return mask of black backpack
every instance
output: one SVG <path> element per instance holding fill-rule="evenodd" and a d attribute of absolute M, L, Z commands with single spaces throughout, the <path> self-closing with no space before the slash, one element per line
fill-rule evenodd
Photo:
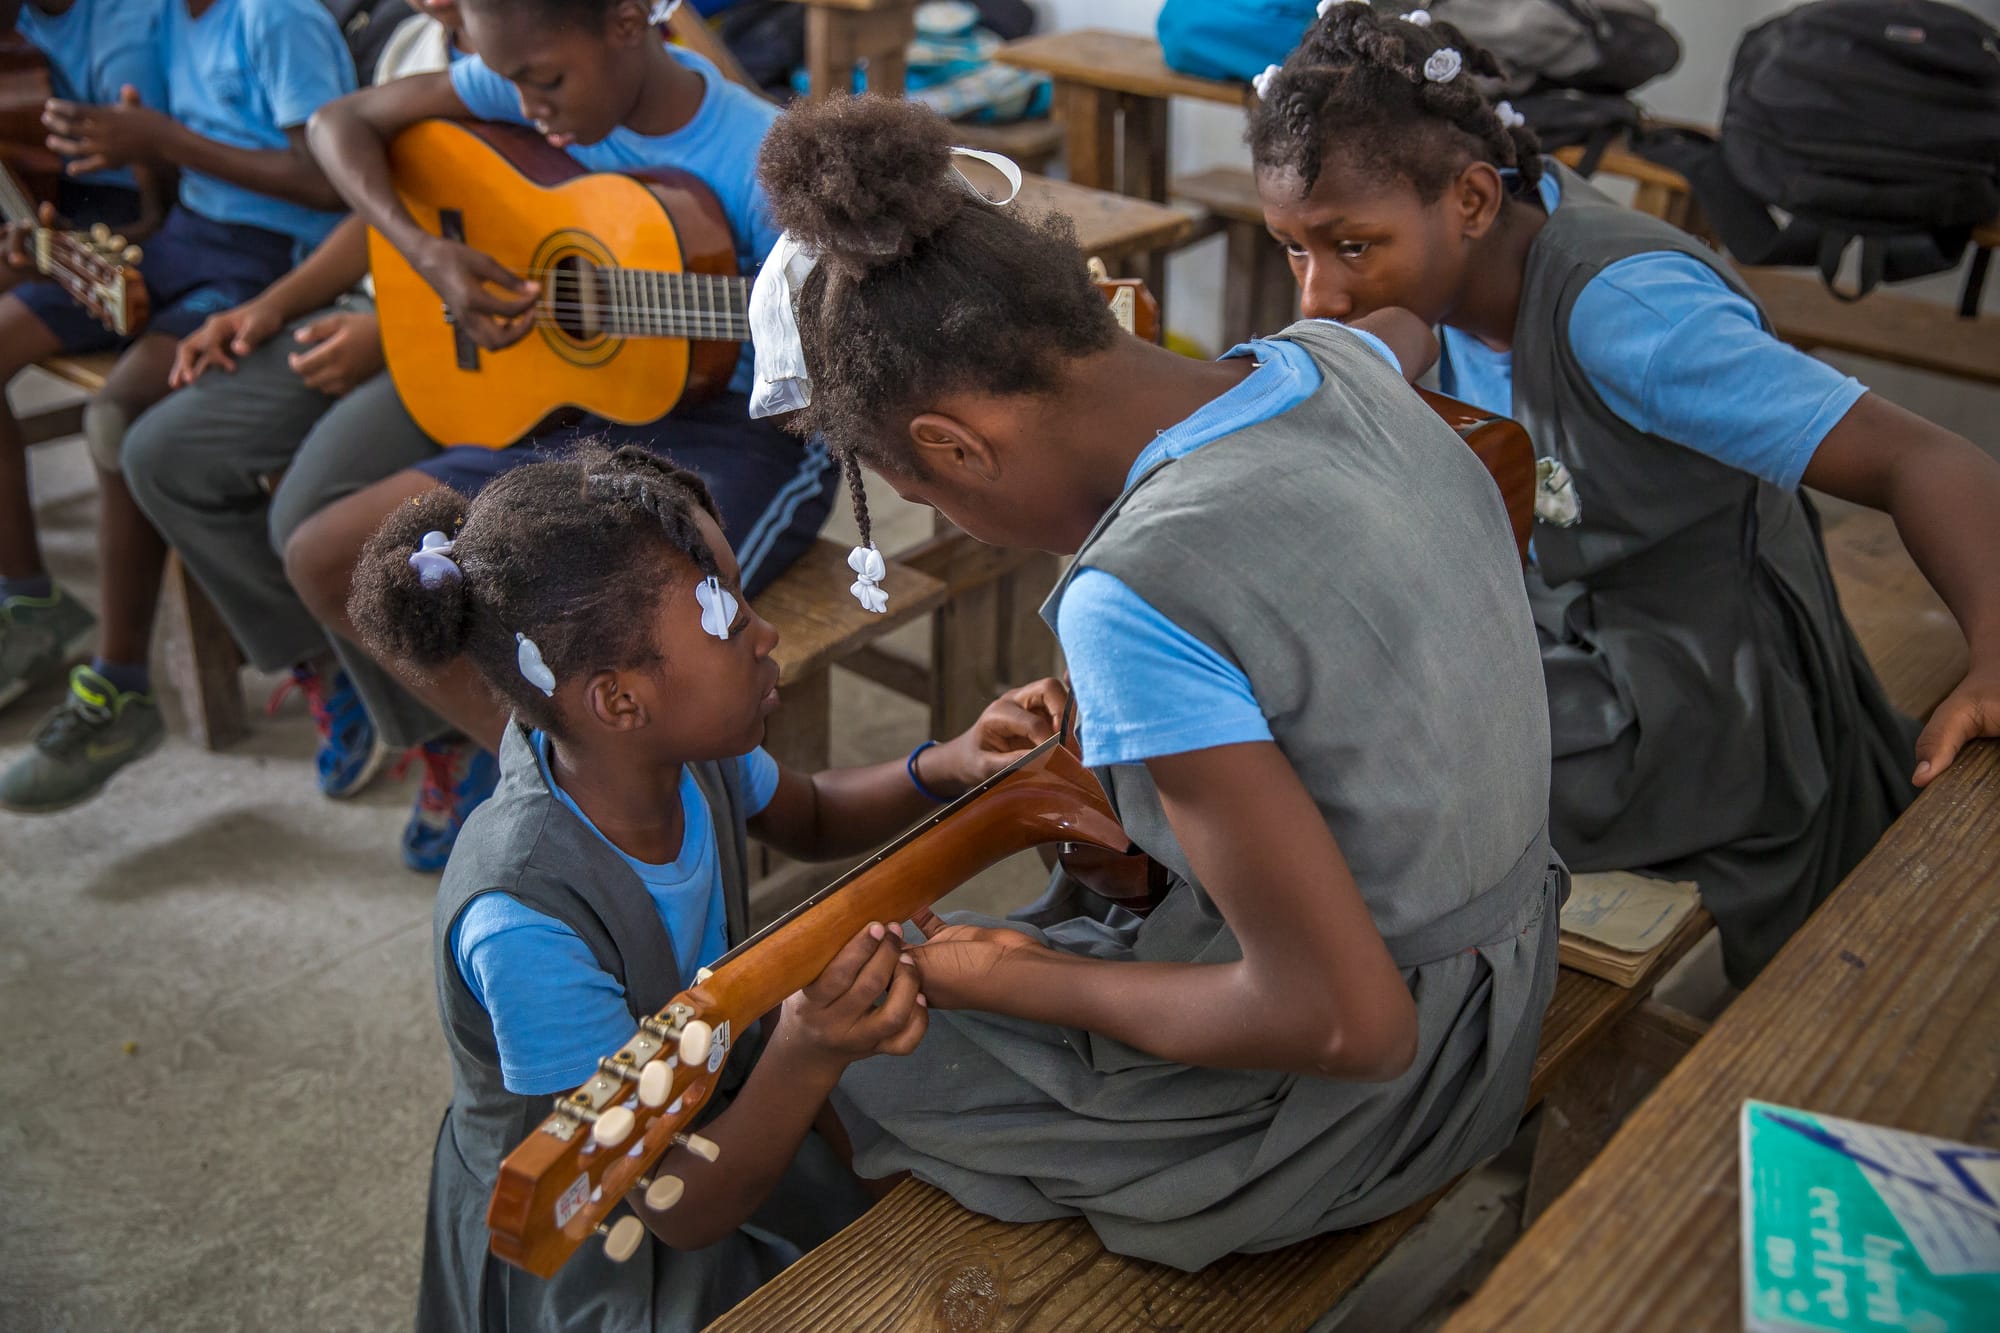
<path fill-rule="evenodd" d="M 1948 270 L 1958 263 L 1973 227 L 2000 216 L 2000 31 L 1964 8 L 1934 0 L 1817 0 L 1774 18 L 1744 34 L 1733 60 L 1717 152 L 1691 164 L 1690 183 L 1716 231 L 1736 259 L 1749 264 L 1817 265 L 1832 289 L 1843 253 L 1856 238 L 1862 243 L 1859 291 L 1837 294 L 1855 300 L 1878 284 Z M 1782 227 L 1772 216 L 1772 207 L 1790 216 Z"/>
<path fill-rule="evenodd" d="M 322 0 L 340 29 L 355 65 L 358 85 L 365 87 L 371 83 L 384 48 L 398 26 L 415 12 L 405 0 Z"/>

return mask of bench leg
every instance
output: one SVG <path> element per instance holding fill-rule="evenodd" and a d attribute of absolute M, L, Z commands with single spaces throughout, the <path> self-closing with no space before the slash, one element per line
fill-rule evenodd
<path fill-rule="evenodd" d="M 1059 656 L 1057 641 L 1040 615 L 1040 608 L 1062 573 L 1062 558 L 1046 553 L 1038 553 L 1002 581 L 1000 613 L 1002 630 L 999 657 L 1002 689 L 1020 685 L 1057 673 Z"/>
<path fill-rule="evenodd" d="M 1583 1172 L 1629 1115 L 1707 1030 L 1707 1023 L 1648 998 L 1624 1018 L 1561 1076 L 1542 1103 L 1542 1123 L 1529 1178 L 1522 1223 L 1525 1229 Z"/>
<path fill-rule="evenodd" d="M 249 727 L 241 679 L 242 655 L 221 617 L 175 555 L 170 558 L 164 582 L 166 602 L 166 669 L 183 704 L 186 727 L 192 739 L 210 750 L 220 750 L 249 734 Z"/>
<path fill-rule="evenodd" d="M 1117 124 L 1118 100 L 1115 93 L 1075 83 L 1059 82 L 1056 86 L 1056 103 L 1066 131 L 1066 150 L 1069 179 L 1077 185 L 1098 189 L 1116 190 Z"/>

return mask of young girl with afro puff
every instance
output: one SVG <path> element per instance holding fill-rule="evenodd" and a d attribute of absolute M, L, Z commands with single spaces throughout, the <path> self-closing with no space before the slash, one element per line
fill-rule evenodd
<path fill-rule="evenodd" d="M 1068 656 L 1082 746 L 1134 841 L 1170 872 L 1170 889 L 1144 919 L 1094 899 L 1066 876 L 1016 919 L 926 918 L 915 958 L 931 1022 L 912 1058 L 851 1065 L 834 1099 L 863 1176 L 910 1170 L 979 1212 L 1014 1222 L 1081 1214 L 1111 1250 L 1189 1269 L 1381 1217 L 1439 1188 L 1514 1136 L 1554 975 L 1563 871 L 1546 838 L 1547 719 L 1518 559 L 1492 478 L 1402 379 L 1433 348 L 1410 316 L 1379 314 L 1372 333 L 1311 321 L 1207 364 L 1122 334 L 1091 283 L 1068 220 L 986 202 L 954 174 L 949 124 L 902 101 L 836 98 L 788 112 L 767 138 L 761 171 L 790 263 L 763 276 L 752 306 L 796 326 L 793 338 L 760 342 L 760 389 L 784 382 L 796 429 L 822 432 L 850 472 L 863 465 L 982 541 L 1076 556 L 1043 612 Z"/>
<path fill-rule="evenodd" d="M 1552 835 L 1572 870 L 1640 870 L 1695 882 L 1719 924 L 1730 979 L 1746 984 L 1897 816 L 1968 740 L 2000 731 L 2000 467 L 1965 440 L 1869 393 L 1858 382 L 1778 341 L 1752 297 L 1721 257 L 1665 222 L 1618 206 L 1559 164 L 1542 156 L 1518 113 L 1481 95 L 1473 81 L 1498 67 L 1455 28 L 1418 10 L 1400 18 L 1359 3 L 1329 3 L 1286 62 L 1263 75 L 1249 130 L 1267 225 L 1290 255 L 1307 315 L 1344 319 L 1401 306 L 1441 328 L 1443 392 L 1521 422 L 1536 445 L 1544 478 L 1527 577 L 1553 725 Z M 1922 732 L 1892 711 L 1842 616 L 1804 484 L 1890 513 L 1917 562 L 1956 615 L 1971 644 L 1971 669 Z"/>
<path fill-rule="evenodd" d="M 701 1127 L 721 1156 L 676 1147 L 659 1166 L 686 1190 L 668 1212 L 629 1200 L 655 1239 L 621 1265 L 588 1245 L 547 1282 L 492 1257 L 484 1218 L 501 1161 L 548 1113 L 551 1098 L 577 1087 L 651 1015 L 747 933 L 746 833 L 805 860 L 850 855 L 879 843 L 1050 735 L 1062 690 L 1053 680 L 1020 689 L 989 708 L 972 731 L 905 761 L 806 776 L 780 767 L 759 745 L 778 699 L 775 631 L 743 598 L 739 566 L 700 478 L 632 445 L 612 453 L 593 447 L 507 471 L 472 501 L 439 487 L 396 507 L 362 553 L 350 610 L 370 646 L 415 672 L 464 660 L 512 714 L 501 748 L 499 789 L 468 820 L 444 874 L 435 910 L 434 977 L 455 1083 L 434 1156 L 417 1326 L 422 1330 L 691 1330 L 703 1326 L 866 1206 L 851 1175 L 809 1129 L 843 1067 L 874 1054 L 907 1054 L 921 1039 L 927 1014 L 895 923 L 876 923 L 856 936 L 813 984 L 789 998 L 751 1065 L 756 1040 L 740 1041 L 725 1078 L 727 1108 Z"/>

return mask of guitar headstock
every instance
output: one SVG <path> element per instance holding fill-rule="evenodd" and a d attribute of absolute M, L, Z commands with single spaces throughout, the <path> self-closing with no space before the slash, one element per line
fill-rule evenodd
<path fill-rule="evenodd" d="M 1101 259 L 1093 258 L 1089 260 L 1089 275 L 1124 330 L 1144 340 L 1157 342 L 1160 335 L 1159 304 L 1142 278 L 1111 278 Z"/>
<path fill-rule="evenodd" d="M 678 1201 L 682 1184 L 675 1176 L 655 1174 L 656 1163 L 676 1145 L 712 1162 L 717 1147 L 687 1129 L 712 1096 L 736 1037 L 717 997 L 705 988 L 707 973 L 651 1018 L 615 1054 L 599 1059 L 599 1072 L 585 1084 L 557 1100 L 554 1112 L 503 1161 L 487 1215 L 493 1253 L 541 1277 L 552 1277 L 571 1254 L 594 1235 L 605 1235 L 608 1255 L 622 1261 L 644 1240 L 643 1223 L 630 1215 L 611 1226 L 604 1220 L 631 1191 L 641 1191 L 648 1207 L 661 1211 Z"/>
<path fill-rule="evenodd" d="M 85 232 L 62 231 L 38 227 L 32 242 L 32 254 L 37 268 L 64 288 L 67 294 L 98 322 L 122 337 L 130 337 L 142 329 L 150 313 L 149 297 L 137 266 L 143 256 L 140 248 L 100 223 Z"/>

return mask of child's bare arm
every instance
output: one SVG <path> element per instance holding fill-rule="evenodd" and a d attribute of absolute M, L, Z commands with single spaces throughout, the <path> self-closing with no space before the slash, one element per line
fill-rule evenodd
<path fill-rule="evenodd" d="M 1110 962 L 1049 950 L 1012 931 L 946 927 L 914 950 L 927 998 L 938 1006 L 975 1008 L 1102 1033 L 1163 1058 L 1197 1066 L 1270 1069 L 1327 1077 L 1388 1080 L 1402 1074 L 1415 1054 L 1416 1008 L 1322 815 L 1282 752 L 1271 741 L 1232 745 L 1147 761 L 1168 819 L 1195 872 L 1229 922 L 1243 950 L 1240 962 L 1212 964 Z"/>
<path fill-rule="evenodd" d="M 777 850 L 802 859 L 826 859 L 865 851 L 882 843 L 937 807 L 936 802 L 913 785 L 905 758 L 879 764 L 807 775 L 784 771 L 772 801 L 747 827 L 756 838 Z M 925 750 L 915 759 L 916 775 L 926 790 L 941 798 L 955 798 L 1055 732 L 1067 696 L 1060 682 L 1048 678 L 1009 692 L 987 708 L 972 728 L 958 737 Z"/>
<path fill-rule="evenodd" d="M 99 105 L 51 99 L 42 115 L 50 149 L 72 159 L 66 169 L 72 175 L 140 162 L 202 172 L 260 193 L 316 209 L 340 209 L 341 200 L 306 148 L 306 131 L 302 125 L 286 129 L 287 145 L 284 149 L 249 149 L 223 143 L 198 134 L 162 111 L 142 105 L 135 89 L 127 85 L 117 103 Z"/>
<path fill-rule="evenodd" d="M 1369 333 L 1380 339 L 1395 354 L 1404 378 L 1415 384 L 1438 360 L 1440 345 L 1436 334 L 1420 317 L 1405 309 L 1386 307 L 1346 321 L 1349 327 Z"/>
<path fill-rule="evenodd" d="M 1915 780 L 1921 787 L 1943 772 L 1963 746 L 1976 737 L 2000 735 L 2000 553 L 2000 464 L 1963 438 L 1871 393 L 1864 395 L 1820 442 L 1802 477 L 1807 485 L 1890 514 L 1917 564 L 1953 612 L 1970 645 L 1970 665 L 1964 680 L 1936 709 L 1917 742 Z"/>
<path fill-rule="evenodd" d="M 634 1210 L 661 1241 L 683 1250 L 714 1244 L 747 1221 L 777 1185 L 844 1069 L 855 1060 L 878 1054 L 903 1055 L 915 1049 L 925 1032 L 927 1011 L 919 1001 L 916 968 L 904 964 L 900 937 L 878 924 L 855 936 L 815 982 L 788 1000 L 765 1052 L 731 1106 L 700 1132 L 720 1149 L 713 1164 L 685 1148 L 672 1149 L 660 1162 L 657 1173 L 681 1178 L 686 1190 L 677 1206 L 661 1212 L 646 1208 L 639 1193 L 630 1197 Z"/>
<path fill-rule="evenodd" d="M 387 146 L 399 133 L 423 119 L 468 119 L 470 113 L 445 72 L 400 78 L 353 93 L 324 105 L 307 127 L 311 149 L 332 184 L 356 214 L 385 237 L 438 292 L 469 335 L 482 346 L 498 349 L 528 334 L 533 324 L 515 319 L 532 307 L 540 287 L 512 273 L 491 257 L 458 242 L 432 235 L 419 224 L 398 197 L 390 168 Z"/>

